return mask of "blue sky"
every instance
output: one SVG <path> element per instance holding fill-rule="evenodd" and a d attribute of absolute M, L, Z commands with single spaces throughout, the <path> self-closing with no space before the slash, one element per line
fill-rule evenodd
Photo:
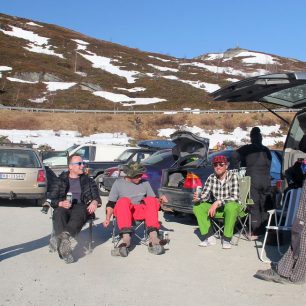
<path fill-rule="evenodd" d="M 0 13 L 8 14 L 59 25 L 85 34 L 100 39 L 139 49 L 143 51 L 154 52 L 180 57 L 191 58 L 205 53 L 222 52 L 229 48 L 237 47 L 274 54 L 306 61 L 306 43 L 305 39 L 306 27 L 306 0 L 300 0 L 291 1 L 285 0 L 221 0 L 217 1 L 195 0 L 151 0 L 38 0 L 0 0 Z"/>

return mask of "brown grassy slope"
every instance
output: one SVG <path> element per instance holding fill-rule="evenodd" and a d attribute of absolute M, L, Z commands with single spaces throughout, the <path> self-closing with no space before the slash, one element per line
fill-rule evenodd
<path fill-rule="evenodd" d="M 96 133 L 117 132 L 124 132 L 129 136 L 137 140 L 144 139 L 152 139 L 157 138 L 157 129 L 168 128 L 183 129 L 183 125 L 200 127 L 208 131 L 215 129 L 222 129 L 230 133 L 238 126 L 245 130 L 248 127 L 259 125 L 270 125 L 281 124 L 280 133 L 286 133 L 288 129 L 286 125 L 272 114 L 268 113 L 256 113 L 244 114 L 240 113 L 228 114 L 204 114 L 200 115 L 190 114 L 178 114 L 174 115 L 154 114 L 133 115 L 125 114 L 87 114 L 71 113 L 67 114 L 61 113 L 38 113 L 0 110 L 0 129 L 26 129 L 35 130 L 39 129 L 66 130 L 74 130 L 78 131 L 84 136 Z M 292 112 L 287 114 L 281 114 L 290 122 L 294 115 Z"/>

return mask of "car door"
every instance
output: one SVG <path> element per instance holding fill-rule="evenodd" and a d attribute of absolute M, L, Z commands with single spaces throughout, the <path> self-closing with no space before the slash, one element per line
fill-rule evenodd
<path fill-rule="evenodd" d="M 240 102 L 258 102 L 262 103 L 265 102 L 287 108 L 297 109 L 306 108 L 306 72 L 291 72 L 289 73 L 281 73 L 264 75 L 250 78 L 230 84 L 216 91 L 211 94 L 215 101 Z M 282 175 L 296 161 L 297 157 L 306 157 L 306 150 L 302 151 L 300 145 L 306 134 L 306 109 L 299 110 L 293 119 L 285 143 L 282 164 Z"/>

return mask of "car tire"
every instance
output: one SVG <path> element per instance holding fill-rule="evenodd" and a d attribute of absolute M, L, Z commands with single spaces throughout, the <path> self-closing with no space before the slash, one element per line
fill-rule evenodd
<path fill-rule="evenodd" d="M 96 184 L 97 184 L 100 196 L 107 196 L 109 195 L 109 191 L 104 188 L 103 184 L 99 182 L 99 180 L 102 176 L 102 174 L 98 175 L 95 179 Z"/>
<path fill-rule="evenodd" d="M 46 200 L 46 198 L 41 198 L 43 199 L 35 199 L 34 202 L 35 200 L 35 205 L 39 207 L 42 207 L 43 204 Z"/>

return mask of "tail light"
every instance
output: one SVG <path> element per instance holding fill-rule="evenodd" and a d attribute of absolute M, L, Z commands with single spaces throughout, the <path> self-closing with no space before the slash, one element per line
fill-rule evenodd
<path fill-rule="evenodd" d="M 188 188 L 193 189 L 197 187 L 197 186 L 201 186 L 202 188 L 202 182 L 200 178 L 195 174 L 190 172 L 188 172 L 184 182 L 183 188 Z"/>
<path fill-rule="evenodd" d="M 282 190 L 283 180 L 277 180 L 276 184 L 276 188 L 279 192 L 280 191 Z"/>
<path fill-rule="evenodd" d="M 46 182 L 46 175 L 44 170 L 39 170 L 38 173 L 37 178 L 37 182 Z"/>
<path fill-rule="evenodd" d="M 142 178 L 144 180 L 148 180 L 149 179 L 149 175 L 147 173 L 143 173 Z"/>

